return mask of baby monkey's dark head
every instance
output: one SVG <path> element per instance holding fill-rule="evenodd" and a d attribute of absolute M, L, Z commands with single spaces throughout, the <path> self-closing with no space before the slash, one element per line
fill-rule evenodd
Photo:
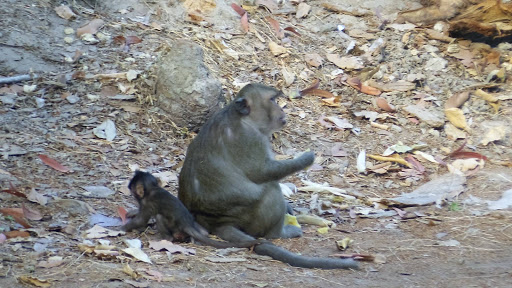
<path fill-rule="evenodd" d="M 139 201 L 146 196 L 145 193 L 152 190 L 151 189 L 159 187 L 158 179 L 151 174 L 150 173 L 137 170 L 134 176 L 129 183 L 128 187 L 133 196 Z"/>

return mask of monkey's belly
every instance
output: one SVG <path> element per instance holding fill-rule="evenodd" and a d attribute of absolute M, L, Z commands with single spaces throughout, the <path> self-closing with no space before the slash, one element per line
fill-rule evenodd
<path fill-rule="evenodd" d="M 246 233 L 255 237 L 276 238 L 280 237 L 284 221 L 284 217 L 286 212 L 286 205 L 280 189 L 277 183 L 268 183 L 271 185 L 266 185 L 266 190 L 258 204 L 253 207 L 252 215 L 251 219 L 246 219 L 248 220 L 245 227 Z"/>

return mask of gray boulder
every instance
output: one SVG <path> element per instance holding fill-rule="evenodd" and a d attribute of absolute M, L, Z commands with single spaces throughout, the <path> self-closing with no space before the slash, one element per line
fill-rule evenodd
<path fill-rule="evenodd" d="M 215 112 L 219 110 L 224 104 L 225 100 L 222 94 L 222 87 L 220 81 L 215 78 L 204 64 L 203 59 L 203 51 L 201 47 L 190 41 L 178 40 L 173 42 L 171 48 L 162 54 L 157 62 L 156 71 L 157 78 L 156 87 L 156 97 L 158 101 L 158 107 L 166 112 L 174 122 L 176 124 L 181 127 L 186 127 L 190 130 L 195 131 Z"/>

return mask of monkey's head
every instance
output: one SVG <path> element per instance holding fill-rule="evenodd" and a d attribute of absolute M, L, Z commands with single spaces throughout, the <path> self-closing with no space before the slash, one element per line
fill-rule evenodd
<path fill-rule="evenodd" d="M 252 83 L 243 87 L 238 94 L 233 104 L 236 110 L 242 118 L 242 121 L 248 122 L 252 126 L 258 129 L 262 134 L 269 135 L 273 132 L 281 129 L 285 125 L 286 121 L 285 114 L 281 107 L 277 104 L 276 99 L 284 94 L 281 91 L 271 87 L 256 83 Z"/>
<path fill-rule="evenodd" d="M 158 179 L 151 174 L 150 173 L 137 170 L 134 176 L 129 183 L 128 187 L 131 193 L 139 202 L 146 196 L 145 193 L 155 188 L 159 187 L 159 183 Z"/>

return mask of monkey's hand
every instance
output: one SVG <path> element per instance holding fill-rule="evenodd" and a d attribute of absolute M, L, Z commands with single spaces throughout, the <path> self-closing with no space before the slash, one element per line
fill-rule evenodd
<path fill-rule="evenodd" d="M 127 227 L 126 223 L 125 225 L 122 225 L 119 229 L 122 231 L 128 232 L 132 230 L 128 228 L 130 227 Z"/>
<path fill-rule="evenodd" d="M 132 218 L 136 216 L 138 214 L 139 210 L 140 209 L 133 209 L 129 211 L 126 214 L 126 218 Z"/>
<path fill-rule="evenodd" d="M 300 165 L 304 167 L 304 169 L 308 167 L 313 164 L 315 156 L 314 152 L 310 151 L 307 151 L 297 154 L 294 159 L 303 165 Z"/>

